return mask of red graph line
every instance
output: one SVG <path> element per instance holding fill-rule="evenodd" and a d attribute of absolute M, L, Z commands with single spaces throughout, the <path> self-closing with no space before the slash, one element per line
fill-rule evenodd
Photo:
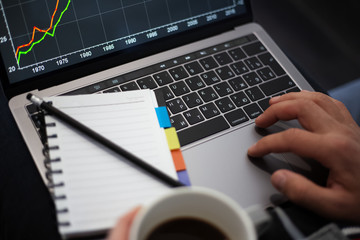
<path fill-rule="evenodd" d="M 50 27 L 46 30 L 39 29 L 38 27 L 34 26 L 32 36 L 32 38 L 30 42 L 26 44 L 22 45 L 18 47 L 17 46 L 16 55 L 17 56 L 20 49 L 24 47 L 30 46 L 34 41 L 36 31 L 43 32 L 45 33 L 51 30 L 53 26 L 53 21 L 58 8 L 59 0 L 57 0 L 56 6 L 52 16 L 51 19 Z"/>

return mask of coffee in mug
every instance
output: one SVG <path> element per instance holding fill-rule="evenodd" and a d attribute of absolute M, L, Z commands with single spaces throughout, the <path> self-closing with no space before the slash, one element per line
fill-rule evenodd
<path fill-rule="evenodd" d="M 236 240 L 241 239 L 252 240 L 256 239 L 255 225 L 251 220 L 247 212 L 243 209 L 233 200 L 227 196 L 217 191 L 200 187 L 180 187 L 172 190 L 152 203 L 143 207 L 137 215 L 134 220 L 130 230 L 130 240 L 159 240 L 168 239 L 175 240 L 179 239 L 183 240 L 192 239 Z"/>
<path fill-rule="evenodd" d="M 222 240 L 229 239 L 223 231 L 214 225 L 201 219 L 186 217 L 181 218 L 171 219 L 161 224 L 152 231 L 145 239 L 148 240 L 163 240 L 167 239 L 176 240 L 196 239 L 217 240 Z"/>

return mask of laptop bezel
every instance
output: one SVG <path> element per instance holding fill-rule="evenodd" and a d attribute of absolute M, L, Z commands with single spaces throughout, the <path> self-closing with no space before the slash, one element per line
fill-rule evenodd
<path fill-rule="evenodd" d="M 253 18 L 251 9 L 250 0 L 243 0 L 246 8 L 246 13 L 240 16 L 237 16 L 197 28 L 189 30 L 140 45 L 139 45 L 110 54 L 93 59 L 48 73 L 40 76 L 36 76 L 17 83 L 10 84 L 6 71 L 5 64 L 0 56 L 0 78 L 6 97 L 9 99 L 16 95 L 36 89 L 42 90 L 52 86 L 58 85 L 64 83 L 98 72 L 123 64 L 161 52 L 174 48 L 218 34 L 231 30 L 238 26 L 251 22 Z"/>

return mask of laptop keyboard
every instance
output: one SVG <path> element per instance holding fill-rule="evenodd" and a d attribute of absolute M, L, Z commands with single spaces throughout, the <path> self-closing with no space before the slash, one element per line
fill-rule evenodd
<path fill-rule="evenodd" d="M 183 146 L 225 130 L 245 123 L 259 116 L 269 105 L 269 99 L 273 96 L 300 90 L 258 39 L 252 34 L 247 36 L 176 58 L 148 67 L 69 92 L 62 95 L 69 95 L 103 93 L 117 92 L 141 89 L 153 89 L 156 94 L 164 97 L 172 125 L 176 128 L 181 145 Z M 43 143 L 46 143 L 43 118 L 34 105 L 28 105 L 27 109 Z"/>

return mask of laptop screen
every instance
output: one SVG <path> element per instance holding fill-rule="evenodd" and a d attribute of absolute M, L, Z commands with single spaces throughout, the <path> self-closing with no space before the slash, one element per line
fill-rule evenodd
<path fill-rule="evenodd" d="M 0 48 L 2 63 L 9 84 L 18 83 L 22 81 L 106 55 L 126 50 L 128 48 L 186 31 L 245 14 L 246 8 L 243 0 L 31 0 L 0 0 L 1 13 L 0 18 Z"/>

